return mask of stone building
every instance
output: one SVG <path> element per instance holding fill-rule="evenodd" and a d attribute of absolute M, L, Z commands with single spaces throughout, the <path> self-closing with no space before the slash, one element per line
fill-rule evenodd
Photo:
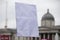
<path fill-rule="evenodd" d="M 55 26 L 55 20 L 53 16 L 49 11 L 49 9 L 47 9 L 47 13 L 44 15 L 43 16 L 41 20 L 41 27 L 39 27 L 39 31 L 40 39 L 44 39 L 51 40 L 60 40 L 59 37 L 60 37 L 60 33 L 59 29 L 60 31 L 60 26 L 59 25 Z"/>
<path fill-rule="evenodd" d="M 0 29 L 0 40 L 60 40 L 60 26 L 59 25 L 55 26 L 55 21 L 54 17 L 49 11 L 49 9 L 47 9 L 47 13 L 42 16 L 41 22 L 41 26 L 39 26 L 38 30 L 39 28 L 39 36 L 41 37 L 17 37 L 16 33 L 16 29 L 10 29 L 6 28 L 4 29 Z"/>

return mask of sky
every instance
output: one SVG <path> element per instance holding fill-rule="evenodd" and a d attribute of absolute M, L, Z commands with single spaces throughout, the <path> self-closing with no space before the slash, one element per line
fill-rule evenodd
<path fill-rule="evenodd" d="M 55 19 L 55 25 L 60 25 L 60 0 L 32 0 L 34 1 L 30 0 L 0 0 L 0 28 L 4 28 L 5 24 L 6 14 L 7 12 L 7 19 L 8 17 L 7 24 L 8 28 L 16 28 L 16 19 L 15 21 L 16 17 L 15 14 L 16 16 L 15 11 L 15 2 L 28 4 L 32 4 L 36 5 L 37 10 L 37 14 L 38 26 L 41 26 L 41 21 L 42 17 L 47 11 L 48 8 L 50 12 L 54 17 Z M 7 11 L 6 12 L 6 10 L 7 10 Z"/>

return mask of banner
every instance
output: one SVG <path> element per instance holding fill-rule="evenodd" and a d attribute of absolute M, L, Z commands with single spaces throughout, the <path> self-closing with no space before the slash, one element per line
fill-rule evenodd
<path fill-rule="evenodd" d="M 35 5 L 27 4 L 19 3 L 15 3 L 16 15 L 16 22 L 17 32 L 17 36 L 32 37 L 38 37 L 39 36 L 39 32 L 38 27 L 37 19 L 36 6 Z"/>

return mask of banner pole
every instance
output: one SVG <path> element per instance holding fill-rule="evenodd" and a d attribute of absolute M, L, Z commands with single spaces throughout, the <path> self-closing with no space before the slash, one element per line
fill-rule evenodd
<path fill-rule="evenodd" d="M 7 13 L 7 9 L 8 5 L 7 4 L 7 0 L 6 1 L 6 14 L 5 18 L 6 16 L 5 21 L 5 29 L 7 29 L 7 20 L 8 22 Z"/>

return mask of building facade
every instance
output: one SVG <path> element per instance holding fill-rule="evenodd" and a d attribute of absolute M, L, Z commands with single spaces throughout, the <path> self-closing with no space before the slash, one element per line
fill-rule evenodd
<path fill-rule="evenodd" d="M 42 16 L 41 22 L 41 26 L 39 26 L 38 30 L 39 28 L 39 37 L 17 37 L 16 33 L 16 29 L 7 29 L 9 28 L 5 29 L 0 29 L 0 40 L 60 40 L 60 26 L 59 25 L 55 26 L 55 20 L 53 16 L 49 11 L 49 9 L 47 9 L 47 13 Z"/>

